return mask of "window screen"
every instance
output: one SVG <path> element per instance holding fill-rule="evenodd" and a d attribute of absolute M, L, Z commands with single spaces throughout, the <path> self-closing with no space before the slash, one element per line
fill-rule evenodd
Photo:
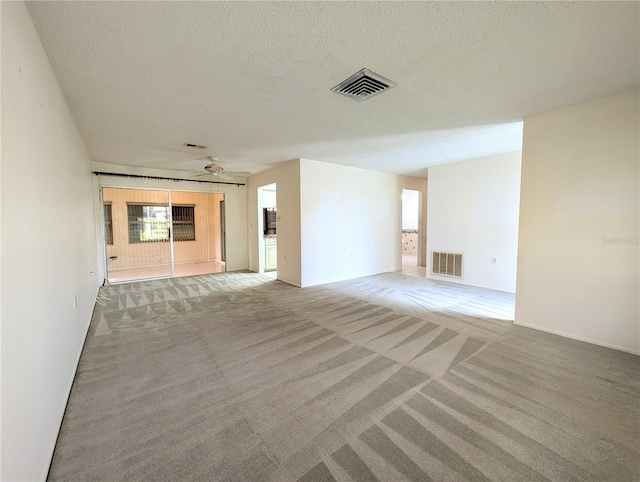
<path fill-rule="evenodd" d="M 107 245 L 113 245 L 113 235 L 112 212 L 112 207 L 110 203 L 106 203 L 103 205 L 104 213 L 105 239 Z"/>
<path fill-rule="evenodd" d="M 158 242 L 169 241 L 169 218 L 167 206 L 131 205 L 127 205 L 129 228 L 129 243 Z"/>
<path fill-rule="evenodd" d="M 162 242 L 169 241 L 169 219 L 167 206 L 137 205 L 132 204 L 127 205 L 129 228 L 129 243 Z M 191 241 L 195 240 L 195 211 L 194 206 L 172 206 L 173 234 L 174 241 Z"/>
<path fill-rule="evenodd" d="M 195 241 L 195 225 L 194 206 L 172 206 L 173 235 L 174 241 Z"/>

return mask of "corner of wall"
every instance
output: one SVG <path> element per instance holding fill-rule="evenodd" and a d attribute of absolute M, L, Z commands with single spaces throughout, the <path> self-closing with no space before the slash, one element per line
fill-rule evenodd
<path fill-rule="evenodd" d="M 520 211 L 516 309 L 517 324 L 587 342 L 636 354 L 640 351 L 640 285 L 638 244 L 640 209 L 639 167 L 640 149 L 640 104 L 639 91 L 635 90 L 525 119 L 522 168 L 522 193 Z"/>

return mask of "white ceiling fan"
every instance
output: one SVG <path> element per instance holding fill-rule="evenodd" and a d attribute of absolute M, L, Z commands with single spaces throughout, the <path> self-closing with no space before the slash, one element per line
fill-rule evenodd
<path fill-rule="evenodd" d="M 201 176 L 212 175 L 220 176 L 239 177 L 245 178 L 251 176 L 252 173 L 247 171 L 228 171 L 224 169 L 225 168 L 218 163 L 218 158 L 213 156 L 208 156 L 200 159 L 202 160 L 206 160 L 210 162 L 204 166 L 205 173 L 199 175 Z"/>

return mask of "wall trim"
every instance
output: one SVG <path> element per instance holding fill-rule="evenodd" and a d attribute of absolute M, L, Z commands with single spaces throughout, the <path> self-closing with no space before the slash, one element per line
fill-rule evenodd
<path fill-rule="evenodd" d="M 446 282 L 453 284 L 472 287 L 478 288 L 485 289 L 498 292 L 511 294 L 515 295 L 517 293 L 514 291 L 504 290 L 502 289 L 486 286 L 463 282 L 458 278 L 453 277 L 449 276 L 443 276 L 427 272 L 426 279 L 429 279 L 433 281 Z"/>
<path fill-rule="evenodd" d="M 275 278 L 279 281 L 281 281 L 292 286 L 297 287 L 302 289 L 303 288 L 301 285 L 285 279 L 279 278 Z"/>
<path fill-rule="evenodd" d="M 276 281 L 280 281 L 295 287 L 302 288 L 303 288 L 300 284 L 294 283 L 296 282 L 291 281 L 279 277 L 275 278 Z M 252 273 L 259 274 L 264 274 L 250 269 L 248 271 Z"/>
<path fill-rule="evenodd" d="M 640 350 L 633 350 L 628 348 L 591 339 L 556 330 L 532 324 L 514 320 L 513 324 L 556 335 L 571 339 L 614 350 L 626 353 L 633 355 L 640 356 Z"/>

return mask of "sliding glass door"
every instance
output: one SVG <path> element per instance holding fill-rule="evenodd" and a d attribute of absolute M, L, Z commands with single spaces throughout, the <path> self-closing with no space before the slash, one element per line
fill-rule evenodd
<path fill-rule="evenodd" d="M 223 213 L 224 197 L 222 193 L 213 193 L 113 188 L 103 187 L 102 192 L 103 206 L 105 251 L 107 262 L 107 279 L 111 282 L 121 282 L 177 276 L 187 276 L 222 272 L 226 270 L 224 247 Z"/>
<path fill-rule="evenodd" d="M 103 188 L 102 192 L 105 217 L 105 243 L 107 263 L 107 277 L 110 282 L 119 282 L 172 276 L 172 254 L 170 196 L 168 191 L 140 190 L 112 188 Z"/>

